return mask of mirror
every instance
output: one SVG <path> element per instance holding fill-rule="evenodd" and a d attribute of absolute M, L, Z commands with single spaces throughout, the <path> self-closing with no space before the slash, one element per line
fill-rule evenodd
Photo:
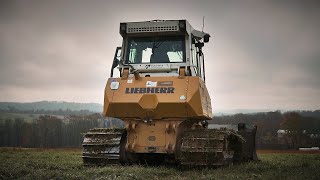
<path fill-rule="evenodd" d="M 209 42 L 210 35 L 209 34 L 205 34 L 204 37 L 204 41 L 205 43 Z"/>

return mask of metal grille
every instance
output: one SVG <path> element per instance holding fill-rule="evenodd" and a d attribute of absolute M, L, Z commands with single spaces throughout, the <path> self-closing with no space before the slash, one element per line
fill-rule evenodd
<path fill-rule="evenodd" d="M 178 26 L 156 26 L 154 27 L 131 27 L 133 28 L 129 27 L 128 29 L 128 33 L 145 32 L 155 32 L 172 31 L 178 31 Z"/>

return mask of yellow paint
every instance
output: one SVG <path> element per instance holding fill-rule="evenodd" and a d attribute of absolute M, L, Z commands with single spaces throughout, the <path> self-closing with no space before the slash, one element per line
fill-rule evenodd
<path fill-rule="evenodd" d="M 104 104 L 104 115 L 121 119 L 125 122 L 128 133 L 128 138 L 126 148 L 129 151 L 137 153 L 174 153 L 176 146 L 176 142 L 183 127 L 179 126 L 186 120 L 196 123 L 202 120 L 210 120 L 212 116 L 211 100 L 204 82 L 199 77 L 183 76 L 177 77 L 141 77 L 137 80 L 133 78 L 132 83 L 128 83 L 128 78 L 110 78 L 106 84 Z M 147 81 L 157 82 L 170 81 L 174 83 L 168 87 L 174 87 L 174 93 L 126 93 L 126 88 L 147 88 Z M 110 84 L 115 81 L 120 83 L 118 90 L 111 90 Z M 166 87 L 162 85 L 153 88 Z"/>

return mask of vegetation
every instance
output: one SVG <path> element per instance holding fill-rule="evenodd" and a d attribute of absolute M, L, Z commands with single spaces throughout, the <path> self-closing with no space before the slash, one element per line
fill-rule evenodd
<path fill-rule="evenodd" d="M 237 114 L 233 115 L 223 116 L 214 117 L 212 122 L 218 124 L 231 124 L 236 125 L 239 123 L 253 124 L 258 126 L 257 137 L 257 147 L 262 149 L 269 148 L 267 149 L 283 148 L 281 149 L 304 147 L 316 146 L 320 146 L 320 111 L 318 110 L 316 111 L 301 111 L 281 113 L 280 111 L 270 112 L 263 112 L 251 114 Z M 279 144 L 278 130 L 280 129 L 285 130 L 284 138 L 283 143 Z"/>
<path fill-rule="evenodd" d="M 122 126 L 122 122 L 116 119 L 112 118 L 105 118 L 100 114 L 95 113 L 87 116 L 68 116 L 61 118 L 55 116 L 47 115 L 41 115 L 37 117 L 31 121 L 26 121 L 22 118 L 8 119 L 0 120 L 0 146 L 11 147 L 39 147 L 46 148 L 69 147 L 80 147 L 82 143 L 83 139 L 83 133 L 86 133 L 89 129 L 99 127 L 117 127 Z"/>
<path fill-rule="evenodd" d="M 320 166 L 320 154 L 272 154 L 259 154 L 261 162 L 251 162 L 232 166 L 232 167 L 193 169 L 191 168 L 182 170 L 174 166 L 170 167 L 161 166 L 157 167 L 150 167 L 136 165 L 132 166 L 126 166 L 116 165 L 101 167 L 93 167 L 83 166 L 80 154 L 80 150 L 60 149 L 53 150 L 29 149 L 15 149 L 1 148 L 0 151 L 0 179 L 16 179 L 20 178 L 27 179 L 320 179 L 320 172 L 318 169 Z"/>
<path fill-rule="evenodd" d="M 13 111 L 0 112 L 0 146 L 13 147 L 47 147 L 51 148 L 58 147 L 80 147 L 82 142 L 83 134 L 92 128 L 100 127 L 104 128 L 109 127 L 118 127 L 123 125 L 119 120 L 112 118 L 105 118 L 100 114 L 91 112 L 86 110 L 76 111 L 66 110 L 50 111 L 50 115 L 40 114 L 34 112 L 41 112 L 37 110 L 27 113 L 23 111 L 11 112 Z M 210 122 L 218 124 L 232 124 L 236 125 L 240 122 L 250 124 L 254 124 L 258 126 L 257 137 L 257 148 L 262 149 L 296 149 L 300 147 L 305 147 L 320 146 L 320 111 L 307 111 L 282 113 L 278 111 L 270 112 L 250 114 L 238 114 L 226 116 L 217 116 Z M 278 129 L 282 129 L 287 132 L 279 139 Z"/>
<path fill-rule="evenodd" d="M 97 103 L 77 103 L 71 102 L 45 101 L 42 101 L 38 102 L 27 103 L 9 102 L 0 102 L 0 111 L 4 111 L 9 112 L 7 111 L 14 112 L 25 112 L 23 113 L 30 112 L 36 112 L 38 112 L 36 113 L 48 111 L 46 112 L 59 111 L 83 111 L 98 112 L 102 112 L 102 105 Z M 45 113 L 41 113 L 39 114 L 43 114 Z M 51 113 L 47 113 L 45 114 L 49 114 Z"/>
<path fill-rule="evenodd" d="M 99 127 L 122 126 L 122 123 L 112 118 L 105 118 L 100 114 L 96 112 L 102 112 L 102 105 L 93 103 L 76 103 L 39 101 L 41 102 L 26 103 L 0 102 L 0 146 L 19 147 L 80 147 L 82 142 L 83 134 L 92 128 Z M 320 146 L 320 110 L 314 111 L 301 111 L 281 113 L 280 111 L 245 114 L 238 114 L 223 116 L 214 116 L 210 123 L 236 125 L 239 123 L 254 124 L 258 126 L 257 137 L 257 147 L 261 149 L 294 149 L 302 147 Z M 279 128 L 285 131 L 280 140 L 278 132 Z"/>
<path fill-rule="evenodd" d="M 32 114 L 20 113 L 4 112 L 0 112 L 0 124 L 2 120 L 2 122 L 3 122 L 8 119 L 12 120 L 12 121 L 16 119 L 22 119 L 27 122 L 31 123 L 32 122 L 40 116 L 42 114 Z"/>

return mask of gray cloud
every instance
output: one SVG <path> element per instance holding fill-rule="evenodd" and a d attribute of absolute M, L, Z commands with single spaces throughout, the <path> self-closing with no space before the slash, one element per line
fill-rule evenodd
<path fill-rule="evenodd" d="M 13 101 L 60 100 L 102 103 L 104 86 L 108 76 L 115 47 L 121 44 L 121 37 L 118 33 L 119 22 L 128 21 L 141 21 L 155 19 L 187 19 L 197 30 L 202 28 L 202 15 L 206 19 L 205 28 L 212 36 L 212 41 L 205 48 L 207 76 L 207 85 L 213 100 L 213 106 L 217 109 L 250 108 L 260 109 L 265 108 L 275 109 L 280 108 L 297 109 L 301 108 L 312 109 L 320 108 L 319 104 L 320 100 L 320 40 L 320 4 L 316 1 L 185 1 L 61 1 L 0 1 L 0 101 Z"/>

